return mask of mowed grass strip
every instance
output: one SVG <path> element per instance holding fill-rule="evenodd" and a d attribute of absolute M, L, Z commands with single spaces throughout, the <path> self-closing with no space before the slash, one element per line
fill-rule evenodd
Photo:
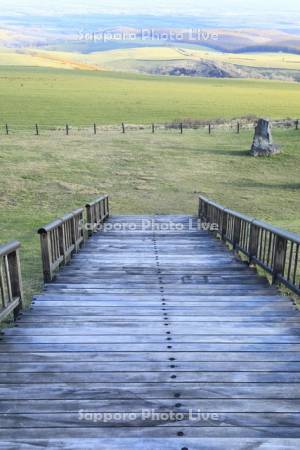
<path fill-rule="evenodd" d="M 71 71 L 41 68 L 0 67 L 0 124 L 3 133 L 5 122 L 12 127 L 26 126 L 31 127 L 36 123 L 43 125 L 63 126 L 66 122 L 72 125 L 108 124 L 125 122 L 136 123 L 168 122 L 191 117 L 195 119 L 231 118 L 248 115 L 265 116 L 274 118 L 293 117 L 299 116 L 300 92 L 300 84 L 265 80 L 191 78 L 146 76 L 113 72 Z"/>
<path fill-rule="evenodd" d="M 110 194 L 113 214 L 148 213 L 177 213 L 196 214 L 198 197 L 199 192 L 231 208 L 293 231 L 300 233 L 300 179 L 299 175 L 300 157 L 300 130 L 274 130 L 275 141 L 282 145 L 283 153 L 272 158 L 256 159 L 247 155 L 252 139 L 252 132 L 243 130 L 239 136 L 233 131 L 214 131 L 210 137 L 206 130 L 185 130 L 182 136 L 177 130 L 159 131 L 153 136 L 150 131 L 133 131 L 124 135 L 117 132 L 102 132 L 95 136 L 78 133 L 68 136 L 52 133 L 39 136 L 29 135 L 1 136 L 0 171 L 0 242 L 18 238 L 22 243 L 22 261 L 27 299 L 41 288 L 41 265 L 39 241 L 36 231 L 40 226 L 73 209 L 84 205 L 86 201 L 104 193 Z"/>

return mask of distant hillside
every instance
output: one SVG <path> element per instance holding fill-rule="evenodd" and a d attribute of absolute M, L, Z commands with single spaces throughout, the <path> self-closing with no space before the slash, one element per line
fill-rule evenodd
<path fill-rule="evenodd" d="M 275 79 L 287 81 L 293 81 L 295 78 L 285 71 L 276 70 L 270 71 L 261 69 L 257 69 L 250 67 L 234 65 L 229 63 L 219 62 L 211 60 L 203 60 L 205 59 L 197 61 L 185 61 L 182 63 L 178 62 L 174 63 L 159 64 L 154 68 L 149 69 L 140 67 L 140 72 L 150 73 L 157 75 L 186 76 L 217 78 L 244 78 L 267 79 Z"/>
<path fill-rule="evenodd" d="M 218 78 L 241 78 L 274 79 L 288 81 L 300 81 L 300 56 L 291 54 L 267 53 L 246 53 L 240 54 L 212 51 L 206 48 L 200 50 L 195 46 L 186 48 L 164 47 L 153 47 L 135 48 L 89 53 L 47 51 L 42 49 L 32 48 L 16 49 L 0 48 L 0 65 L 11 66 L 32 66 L 95 71 L 104 70 L 110 70 L 120 72 L 131 72 L 155 75 L 182 76 Z"/>

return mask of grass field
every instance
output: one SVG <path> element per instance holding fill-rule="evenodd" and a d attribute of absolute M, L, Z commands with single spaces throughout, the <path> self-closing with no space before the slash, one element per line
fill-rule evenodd
<path fill-rule="evenodd" d="M 221 117 L 226 118 L 238 117 L 251 114 L 259 116 L 264 115 L 274 118 L 289 117 L 297 117 L 300 113 L 300 84 L 263 80 L 248 80 L 143 76 L 139 75 L 108 72 L 67 71 L 55 69 L 0 67 L 0 124 L 8 123 L 12 126 L 31 126 L 36 123 L 51 125 L 62 125 L 67 122 L 74 125 L 82 125 L 94 123 L 105 124 L 125 122 L 136 123 L 166 122 L 190 117 L 204 119 Z"/>
<path fill-rule="evenodd" d="M 154 135 L 149 132 L 137 131 L 123 135 L 116 132 L 100 133 L 96 136 L 85 136 L 79 133 L 67 137 L 54 134 L 41 136 L 15 135 L 1 137 L 0 170 L 0 238 L 2 242 L 17 238 L 23 243 L 22 260 L 27 298 L 41 287 L 41 272 L 37 228 L 76 207 L 83 206 L 86 201 L 102 193 L 110 193 L 112 213 L 180 213 L 195 214 L 197 207 L 197 194 L 202 193 L 229 207 L 291 230 L 300 233 L 300 182 L 299 178 L 300 152 L 299 131 L 274 130 L 276 141 L 283 146 L 283 153 L 271 159 L 256 159 L 248 156 L 247 151 L 251 146 L 252 135 L 251 131 L 243 131 L 239 136 L 229 131 L 216 131 L 210 136 L 204 131 L 187 130 L 182 136 L 175 131 L 161 131 Z"/>

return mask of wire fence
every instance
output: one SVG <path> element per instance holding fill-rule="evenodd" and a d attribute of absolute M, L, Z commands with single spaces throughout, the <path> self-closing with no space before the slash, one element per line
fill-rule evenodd
<path fill-rule="evenodd" d="M 189 130 L 197 130 L 212 134 L 217 131 L 227 131 L 232 133 L 239 134 L 245 130 L 253 130 L 258 122 L 241 120 L 224 122 L 220 121 L 190 121 L 175 122 L 162 124 L 161 123 L 141 124 L 131 124 L 123 122 L 119 124 L 105 125 L 98 125 L 96 122 L 89 125 L 74 125 L 67 123 L 61 126 L 57 125 L 49 125 L 36 123 L 32 125 L 24 124 L 13 124 L 7 123 L 0 125 L 0 135 L 5 135 L 28 134 L 38 136 L 51 133 L 66 136 L 79 134 L 94 135 L 109 132 L 114 132 L 124 134 L 131 132 L 143 131 L 152 134 L 163 132 L 172 132 L 182 134 Z M 299 130 L 299 119 L 283 119 L 272 121 L 272 128 L 278 128 Z"/>

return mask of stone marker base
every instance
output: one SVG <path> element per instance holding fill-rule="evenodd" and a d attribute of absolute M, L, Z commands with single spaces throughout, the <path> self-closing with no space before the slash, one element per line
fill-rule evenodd
<path fill-rule="evenodd" d="M 267 120 L 263 119 L 259 119 L 257 125 L 255 129 L 255 133 L 252 146 L 250 152 L 251 155 L 256 157 L 259 156 L 271 156 L 280 153 L 280 146 L 273 144 L 272 134 L 271 129 L 271 122 Z"/>

